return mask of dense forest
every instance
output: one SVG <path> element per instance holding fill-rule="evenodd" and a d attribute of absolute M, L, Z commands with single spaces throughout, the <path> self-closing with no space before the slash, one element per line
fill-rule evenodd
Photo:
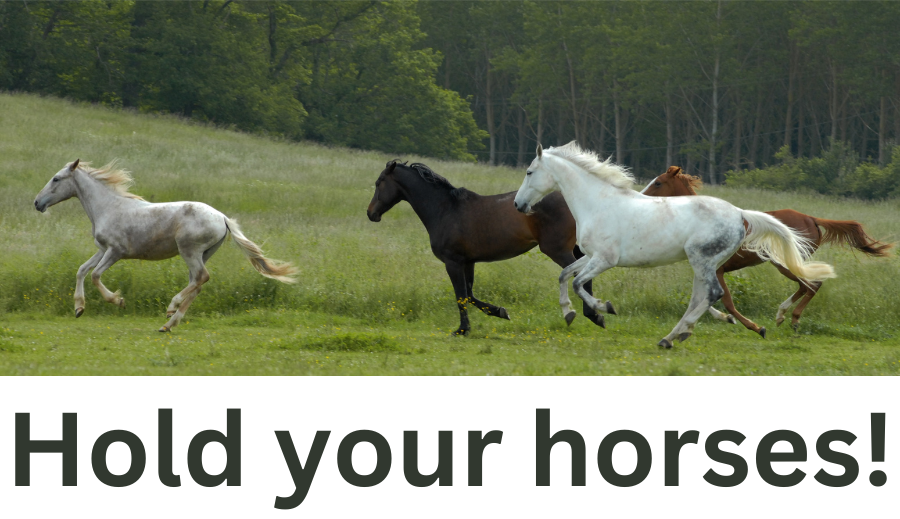
<path fill-rule="evenodd" d="M 779 163 L 807 164 L 839 145 L 839 161 L 889 166 L 900 127 L 900 2 L 492 2 L 311 2 L 206 0 L 187 2 L 0 2 L 0 89 L 43 93 L 153 112 L 168 112 L 243 129 L 356 147 L 521 166 L 529 158 L 537 141 L 549 146 L 575 140 L 633 168 L 639 177 L 647 178 L 677 163 L 715 185 L 741 172 Z"/>

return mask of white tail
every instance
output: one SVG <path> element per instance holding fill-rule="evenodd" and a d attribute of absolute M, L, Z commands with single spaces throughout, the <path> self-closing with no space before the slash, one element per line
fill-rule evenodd
<path fill-rule="evenodd" d="M 298 273 L 298 269 L 289 263 L 280 262 L 266 258 L 263 253 L 260 247 L 243 235 L 236 221 L 225 217 L 226 226 L 232 235 L 232 238 L 235 243 L 249 260 L 254 268 L 263 276 L 286 283 L 296 283 L 294 276 Z"/>
<path fill-rule="evenodd" d="M 748 225 L 748 232 L 742 244 L 743 248 L 757 254 L 761 259 L 777 263 L 787 268 L 792 273 L 803 280 L 818 281 L 836 277 L 833 267 L 826 263 L 805 261 L 814 252 L 809 240 L 770 215 L 761 212 L 746 210 L 742 210 L 742 216 Z"/>

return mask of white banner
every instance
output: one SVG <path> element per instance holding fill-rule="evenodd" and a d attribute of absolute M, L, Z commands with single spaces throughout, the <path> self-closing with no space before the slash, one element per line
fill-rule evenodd
<path fill-rule="evenodd" d="M 93 517 L 186 517 L 337 516 L 448 517 L 593 515 L 614 517 L 651 515 L 706 517 L 813 516 L 859 516 L 867 512 L 885 514 L 897 509 L 893 497 L 900 486 L 897 399 L 900 382 L 895 378 L 385 378 L 121 378 L 5 378 L 0 380 L 0 508 L 6 517 L 46 517 L 83 511 Z M 406 457 L 404 431 L 417 431 L 417 460 Z M 282 444 L 296 450 L 295 484 Z M 160 454 L 168 436 L 167 410 L 171 408 L 171 457 Z M 452 432 L 444 437 L 444 461 L 438 470 L 439 431 Z M 27 451 L 64 448 L 74 445 L 68 454 Z M 64 487 L 64 463 L 75 479 Z M 564 440 L 548 448 L 551 435 Z M 470 465 L 470 460 L 481 460 L 481 471 Z M 64 420 L 69 420 L 68 438 L 63 436 Z M 421 486 L 437 471 L 434 484 Z M 878 422 L 884 413 L 883 440 Z M 192 449 L 199 460 L 188 462 Z"/>

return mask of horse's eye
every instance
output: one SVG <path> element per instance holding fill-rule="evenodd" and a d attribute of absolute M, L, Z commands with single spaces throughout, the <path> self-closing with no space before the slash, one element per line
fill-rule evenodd
<path fill-rule="evenodd" d="M 528 171 L 527 170 L 526 175 L 532 175 L 533 172 L 532 171 Z"/>
<path fill-rule="evenodd" d="M 661 183 L 658 181 L 656 181 L 654 185 L 658 187 L 659 186 L 661 186 Z"/>
<path fill-rule="evenodd" d="M 56 177 L 55 176 L 52 180 L 52 182 L 58 182 L 60 179 Z"/>

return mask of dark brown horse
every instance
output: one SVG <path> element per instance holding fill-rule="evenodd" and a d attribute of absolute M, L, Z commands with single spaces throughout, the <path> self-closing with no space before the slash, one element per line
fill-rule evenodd
<path fill-rule="evenodd" d="M 466 306 L 471 303 L 488 315 L 509 319 L 507 309 L 474 298 L 474 263 L 504 260 L 521 255 L 536 246 L 562 268 L 584 255 L 575 245 L 575 222 L 562 196 L 558 193 L 545 199 L 528 215 L 518 212 L 512 204 L 515 192 L 486 196 L 479 195 L 464 188 L 455 188 L 445 179 L 421 163 L 407 164 L 390 160 L 377 179 L 374 194 L 366 212 L 370 220 L 376 222 L 397 203 L 404 200 L 410 204 L 426 228 L 434 255 L 443 262 L 454 288 L 460 315 L 460 327 L 453 334 L 466 335 L 470 329 Z M 596 324 L 605 328 L 603 316 L 584 304 L 584 315 Z M 589 284 L 584 287 L 590 293 Z"/>
<path fill-rule="evenodd" d="M 813 252 L 822 244 L 831 243 L 848 246 L 870 256 L 877 257 L 888 257 L 893 244 L 886 244 L 869 237 L 859 222 L 853 221 L 840 221 L 817 218 L 789 209 L 766 212 L 810 239 Z M 649 196 L 677 196 L 696 195 L 695 188 L 699 188 L 703 183 L 699 178 L 685 174 L 680 167 L 670 166 L 666 172 L 649 183 L 642 193 Z M 724 280 L 724 273 L 734 271 L 766 262 L 756 254 L 744 250 L 740 250 L 717 270 L 717 277 L 725 292 L 722 301 L 729 313 L 740 321 L 747 328 L 756 332 L 765 338 L 767 330 L 743 316 L 736 310 L 729 290 Z M 799 289 L 780 306 L 776 315 L 776 324 L 781 325 L 784 320 L 784 314 L 799 300 L 800 302 L 792 312 L 792 328 L 796 331 L 799 327 L 799 320 L 803 311 L 820 288 L 823 282 L 803 282 L 781 265 L 773 264 L 784 276 L 798 283 Z M 721 313 L 710 308 L 713 315 L 721 319 L 733 322 L 730 316 L 726 317 Z"/>

